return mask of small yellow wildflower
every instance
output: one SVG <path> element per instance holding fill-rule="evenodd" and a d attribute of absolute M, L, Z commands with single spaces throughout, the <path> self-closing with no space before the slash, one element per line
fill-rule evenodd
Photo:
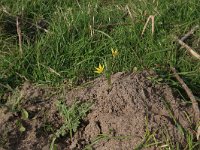
<path fill-rule="evenodd" d="M 95 67 L 96 71 L 93 72 L 100 74 L 104 71 L 104 65 L 99 64 L 99 67 Z"/>
<path fill-rule="evenodd" d="M 111 52 L 112 50 L 112 56 L 115 57 L 119 54 L 118 51 L 119 50 L 114 50 L 112 47 Z"/>

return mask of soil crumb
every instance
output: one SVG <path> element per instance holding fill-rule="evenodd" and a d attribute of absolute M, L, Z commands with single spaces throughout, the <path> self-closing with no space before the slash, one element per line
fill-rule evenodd
<path fill-rule="evenodd" d="M 100 77 L 86 84 L 71 90 L 64 90 L 60 91 L 34 85 L 26 82 L 19 90 L 19 94 L 21 99 L 21 103 L 20 107 L 24 109 L 28 112 L 29 116 L 28 120 L 20 120 L 20 114 L 17 112 L 11 112 L 2 107 L 0 110 L 0 146 L 4 149 L 16 149 L 25 150 L 29 149 L 36 150 L 42 150 L 49 149 L 53 133 L 63 125 L 63 120 L 58 112 L 55 104 L 58 99 L 62 99 L 68 106 L 72 105 L 75 101 L 86 102 L 92 102 L 93 104 L 86 118 L 83 119 L 76 133 L 74 133 L 72 139 L 67 135 L 56 140 L 57 149 L 74 150 L 90 149 L 99 150 L 122 150 L 141 149 L 152 150 L 161 149 L 161 146 L 169 147 L 173 150 L 178 143 L 180 147 L 184 147 L 185 139 L 183 134 L 177 125 L 179 125 L 186 129 L 190 126 L 183 111 L 192 114 L 191 109 L 181 104 L 180 99 L 175 97 L 172 90 L 168 85 L 161 84 L 157 84 L 150 79 L 156 80 L 157 75 L 151 71 L 145 71 L 138 73 L 128 73 L 120 72 L 112 75 L 112 82 L 109 86 L 105 77 Z M 23 132 L 19 132 L 19 121 L 27 129 Z M 13 96 L 9 99 L 8 105 L 11 100 Z"/>

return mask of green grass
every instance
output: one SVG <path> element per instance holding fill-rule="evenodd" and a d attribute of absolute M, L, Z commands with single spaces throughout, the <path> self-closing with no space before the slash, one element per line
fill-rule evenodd
<path fill-rule="evenodd" d="M 104 63 L 111 54 L 111 48 L 117 48 L 120 54 L 114 67 L 112 72 L 125 71 L 132 71 L 135 66 L 140 70 L 153 68 L 159 72 L 166 80 L 171 79 L 171 74 L 165 67 L 169 65 L 176 67 L 186 83 L 192 90 L 195 94 L 199 95 L 200 85 L 200 62 L 194 59 L 174 41 L 173 36 L 181 37 L 194 26 L 200 24 L 199 16 L 200 4 L 200 0 L 140 0 L 115 0 L 114 2 L 103 0 L 83 0 L 79 1 L 69 0 L 60 0 L 56 2 L 52 0 L 47 1 L 43 0 L 27 1 L 23 0 L 19 0 L 13 3 L 13 0 L 1 0 L 0 5 L 0 95 L 19 85 L 25 80 L 30 80 L 36 83 L 41 83 L 57 85 L 67 79 L 75 84 L 82 80 L 87 80 L 99 76 L 94 73 L 94 68 L 100 63 Z M 16 32 L 16 16 L 18 16 L 21 24 L 20 25 L 23 37 L 22 46 L 23 53 L 20 57 L 18 42 L 18 36 Z M 155 15 L 155 32 L 153 36 L 151 34 L 151 24 L 148 25 L 143 37 L 140 36 L 145 23 L 149 15 Z M 128 6 L 133 16 L 133 21 L 127 13 L 126 6 Z M 195 39 L 200 39 L 200 31 L 195 32 Z M 47 29 L 47 34 L 43 29 L 39 29 L 37 26 Z M 198 48 L 194 43 L 190 43 L 192 47 Z M 110 26 L 113 24 L 127 24 L 125 25 L 118 25 Z M 156 67 L 158 63 L 162 67 Z"/>

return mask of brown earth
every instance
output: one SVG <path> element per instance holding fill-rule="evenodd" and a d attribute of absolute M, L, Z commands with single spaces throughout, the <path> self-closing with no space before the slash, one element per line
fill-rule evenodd
<path fill-rule="evenodd" d="M 4 149 L 16 149 L 25 150 L 29 149 L 34 150 L 44 150 L 49 149 L 49 147 L 53 133 L 62 125 L 63 121 L 58 112 L 55 104 L 58 99 L 64 99 L 67 105 L 71 105 L 76 100 L 83 102 L 92 102 L 93 104 L 91 110 L 81 124 L 77 132 L 74 134 L 72 139 L 67 135 L 56 140 L 56 143 L 59 149 L 72 149 L 77 150 L 87 148 L 98 150 L 127 150 L 137 148 L 141 148 L 142 144 L 154 143 L 154 145 L 142 149 L 159 149 L 163 146 L 179 144 L 184 147 L 185 139 L 183 135 L 177 127 L 177 123 L 186 129 L 190 126 L 187 121 L 184 113 L 192 114 L 192 110 L 181 104 L 180 99 L 176 98 L 169 86 L 161 84 L 157 84 L 148 78 L 153 78 L 155 82 L 157 76 L 152 72 L 144 71 L 140 73 L 126 73 L 120 72 L 112 75 L 112 85 L 108 86 L 107 81 L 104 77 L 97 78 L 86 85 L 69 90 L 61 90 L 61 93 L 57 90 L 34 85 L 27 82 L 20 88 L 18 95 L 14 94 L 8 98 L 8 106 L 12 103 L 15 98 L 20 97 L 21 101 L 21 107 L 25 109 L 29 114 L 29 120 L 21 120 L 21 122 L 26 129 L 26 131 L 20 132 L 16 123 L 20 118 L 20 114 L 17 112 L 8 112 L 8 108 L 0 107 L 0 146 Z"/>

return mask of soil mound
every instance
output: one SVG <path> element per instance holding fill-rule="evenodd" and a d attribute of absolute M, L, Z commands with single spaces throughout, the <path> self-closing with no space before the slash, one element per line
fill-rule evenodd
<path fill-rule="evenodd" d="M 47 149 L 50 143 L 51 135 L 62 125 L 63 121 L 59 115 L 55 103 L 60 98 L 65 99 L 66 105 L 72 105 L 75 100 L 83 102 L 92 102 L 93 104 L 91 109 L 86 118 L 81 123 L 77 132 L 73 134 L 73 138 L 71 140 L 69 135 L 57 139 L 56 143 L 59 149 L 84 149 L 107 150 L 127 150 L 136 148 L 141 149 L 160 149 L 162 146 L 174 148 L 172 146 L 177 144 L 184 145 L 184 137 L 180 129 L 178 129 L 177 124 L 187 129 L 189 126 L 184 112 L 188 112 L 191 111 L 181 104 L 179 99 L 174 97 L 172 89 L 166 85 L 159 84 L 155 84 L 156 76 L 153 72 L 144 71 L 140 73 L 131 73 L 131 74 L 120 72 L 112 75 L 112 85 L 108 86 L 107 81 L 104 77 L 98 78 L 84 86 L 68 91 L 63 94 L 56 93 L 49 89 L 39 87 L 35 87 L 30 84 L 25 84 L 20 91 L 24 100 L 23 101 L 22 106 L 30 115 L 29 119 L 22 122 L 26 129 L 22 134 L 17 130 L 16 121 L 20 116 L 17 114 L 6 113 L 2 108 L 0 123 L 0 138 L 4 137 L 0 144 L 6 149 L 43 149 L 43 150 Z M 47 125 L 51 125 L 51 129 L 47 130 Z"/>

